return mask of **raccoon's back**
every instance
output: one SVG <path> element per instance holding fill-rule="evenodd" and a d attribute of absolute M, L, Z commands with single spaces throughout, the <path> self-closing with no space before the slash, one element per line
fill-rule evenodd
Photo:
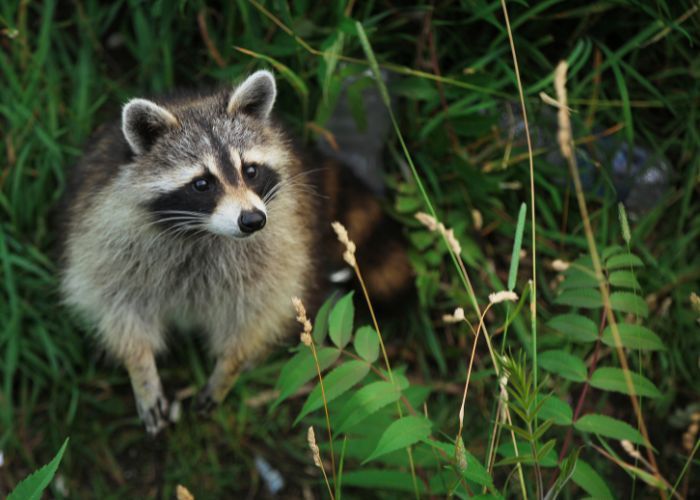
<path fill-rule="evenodd" d="M 101 125 L 91 136 L 86 143 L 83 155 L 72 167 L 68 168 L 66 174 L 66 185 L 62 196 L 57 206 L 55 222 L 58 229 L 58 255 L 62 262 L 65 257 L 66 241 L 71 232 L 76 230 L 76 220 L 98 202 L 102 193 L 119 174 L 121 168 L 133 159 L 133 154 L 122 134 L 119 124 L 115 122 L 109 124 Z"/>
<path fill-rule="evenodd" d="M 411 290 L 413 281 L 413 271 L 406 252 L 406 243 L 402 233 L 400 224 L 387 215 L 386 211 L 377 195 L 347 167 L 330 159 L 324 159 L 325 168 L 323 168 L 319 177 L 320 189 L 324 197 L 321 218 L 324 226 L 319 231 L 328 255 L 330 270 L 337 270 L 347 266 L 342 259 L 344 249 L 329 225 L 333 221 L 339 221 L 347 228 L 350 239 L 357 245 L 357 260 L 370 295 L 371 299 L 385 305 L 391 305 L 401 299 Z"/>

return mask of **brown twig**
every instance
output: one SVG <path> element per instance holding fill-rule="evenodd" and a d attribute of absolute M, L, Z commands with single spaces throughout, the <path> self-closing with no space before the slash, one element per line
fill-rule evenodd
<path fill-rule="evenodd" d="M 214 43 L 209 34 L 206 22 L 206 9 L 202 8 L 197 15 L 197 18 L 200 34 L 207 48 L 209 54 L 218 66 L 222 68 L 226 67 L 226 63 Z"/>
<path fill-rule="evenodd" d="M 605 312 L 602 312 L 598 335 L 588 371 L 588 375 L 581 392 L 571 421 L 575 422 L 579 417 L 584 405 L 590 384 L 589 382 L 594 371 L 595 371 L 599 357 L 602 333 L 606 324 L 606 317 Z M 569 426 L 561 451 L 558 458 L 558 462 L 560 465 L 564 457 L 572 440 L 573 434 L 573 427 Z M 553 486 L 559 474 L 556 470 L 550 481 L 549 488 Z"/>

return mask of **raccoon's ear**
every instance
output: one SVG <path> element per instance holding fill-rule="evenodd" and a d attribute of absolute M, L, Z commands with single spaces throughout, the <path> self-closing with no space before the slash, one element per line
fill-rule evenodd
<path fill-rule="evenodd" d="M 135 98 L 131 100 L 124 106 L 122 114 L 122 131 L 133 152 L 137 154 L 145 153 L 151 148 L 158 138 L 170 129 L 179 125 L 177 118 L 168 110 L 146 99 Z"/>
<path fill-rule="evenodd" d="M 265 70 L 261 70 L 252 74 L 240 85 L 233 92 L 228 102 L 227 109 L 228 114 L 233 115 L 240 113 L 246 114 L 261 119 L 267 119 L 272 109 L 276 96 L 276 85 L 274 77 L 271 72 Z"/>

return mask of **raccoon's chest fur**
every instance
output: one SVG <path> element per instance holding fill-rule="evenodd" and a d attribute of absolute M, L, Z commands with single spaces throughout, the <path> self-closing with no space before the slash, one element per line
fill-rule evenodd
<path fill-rule="evenodd" d="M 143 209 L 133 203 L 118 208 L 97 203 L 90 208 L 91 216 L 73 221 L 73 231 L 68 241 L 64 287 L 68 301 L 99 328 L 104 319 L 128 313 L 144 319 L 160 331 L 176 326 L 180 329 L 204 331 L 211 338 L 210 347 L 216 351 L 228 338 L 257 325 L 272 330 L 266 333 L 271 342 L 289 330 L 291 316 L 290 297 L 305 296 L 308 288 L 315 284 L 317 276 L 312 261 L 312 242 L 315 238 L 309 229 L 305 230 L 299 214 L 300 206 L 280 212 L 261 233 L 247 240 L 239 241 L 222 236 L 204 233 L 168 234 L 168 230 L 150 222 L 143 222 Z M 109 220 L 108 227 L 100 222 Z"/>

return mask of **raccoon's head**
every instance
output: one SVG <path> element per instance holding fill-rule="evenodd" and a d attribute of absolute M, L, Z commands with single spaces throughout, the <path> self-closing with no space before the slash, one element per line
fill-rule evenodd
<path fill-rule="evenodd" d="M 236 238 L 244 238 L 264 229 L 271 214 L 270 208 L 284 192 L 281 188 L 289 177 L 289 165 L 294 157 L 284 134 L 268 119 L 277 93 L 273 75 L 267 71 L 258 71 L 233 90 L 203 97 L 166 101 L 160 104 L 144 99 L 133 99 L 124 106 L 122 117 L 122 131 L 135 157 L 125 176 L 137 191 L 140 203 L 160 222 L 177 231 L 204 231 Z"/>

